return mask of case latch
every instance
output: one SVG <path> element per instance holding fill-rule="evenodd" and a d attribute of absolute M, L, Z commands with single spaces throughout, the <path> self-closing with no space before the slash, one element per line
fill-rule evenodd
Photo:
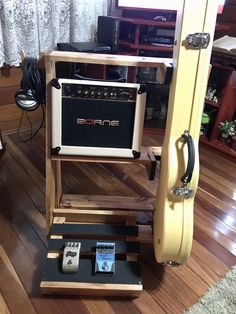
<path fill-rule="evenodd" d="M 187 186 L 185 183 L 184 185 L 180 187 L 176 187 L 171 189 L 171 193 L 175 195 L 175 196 L 179 196 L 185 198 L 191 197 L 193 194 L 193 190 L 191 188 L 187 187 Z"/>
<path fill-rule="evenodd" d="M 198 33 L 190 34 L 186 37 L 186 43 L 189 48 L 202 49 L 206 49 L 208 46 L 210 42 L 210 34 L 208 33 L 204 33 L 196 32 Z"/>

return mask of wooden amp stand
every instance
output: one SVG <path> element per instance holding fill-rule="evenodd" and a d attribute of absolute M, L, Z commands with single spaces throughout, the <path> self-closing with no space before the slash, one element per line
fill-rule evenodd
<path fill-rule="evenodd" d="M 137 159 L 125 158 L 91 157 L 79 156 L 51 155 L 51 138 L 52 134 L 51 115 L 51 80 L 56 77 L 55 68 L 55 63 L 59 61 L 74 63 L 117 65 L 136 67 L 159 67 L 164 82 L 167 71 L 172 70 L 171 59 L 163 59 L 101 54 L 77 53 L 54 51 L 45 56 L 47 94 L 46 119 L 46 230 L 50 239 L 48 260 L 47 265 L 49 276 L 45 275 L 41 284 L 42 292 L 47 293 L 54 291 L 65 293 L 68 289 L 78 293 L 101 294 L 130 294 L 135 295 L 143 289 L 137 263 L 139 241 L 147 241 L 147 234 L 142 235 L 141 227 L 136 227 L 136 220 L 137 212 L 154 212 L 154 198 L 145 199 L 137 197 L 126 197 L 112 196 L 63 194 L 62 185 L 61 162 L 65 161 L 101 163 L 136 163 L 143 164 L 147 170 L 149 180 L 154 178 L 157 163 L 156 156 L 160 156 L 161 148 L 155 147 L 146 147 L 142 149 L 141 156 Z M 116 262 L 116 278 L 108 278 L 108 282 L 100 284 L 101 278 L 95 276 L 96 286 L 93 282 L 94 276 L 87 278 L 87 284 L 77 282 L 61 284 L 60 289 L 58 282 L 53 280 L 50 276 L 53 272 L 55 276 L 60 277 L 60 272 L 56 273 L 59 254 L 68 238 L 80 239 L 82 237 L 88 240 L 82 240 L 81 251 L 80 268 L 91 266 L 91 260 L 82 259 L 83 251 L 90 251 L 93 259 L 94 255 L 94 248 L 98 239 L 110 238 L 116 242 L 117 254 L 125 254 L 127 259 Z M 152 235 L 151 226 L 149 226 L 149 242 L 152 242 Z"/>

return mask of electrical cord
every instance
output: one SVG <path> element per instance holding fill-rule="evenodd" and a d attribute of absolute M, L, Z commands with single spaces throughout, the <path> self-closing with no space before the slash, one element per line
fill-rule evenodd
<path fill-rule="evenodd" d="M 18 136 L 20 137 L 22 142 L 27 143 L 32 143 L 32 140 L 34 136 L 38 133 L 43 126 L 45 121 L 45 110 L 44 105 L 41 105 L 42 111 L 42 118 L 41 122 L 39 126 L 35 131 L 33 134 L 33 127 L 27 111 L 22 111 L 22 112 L 21 116 L 20 121 L 17 132 Z M 25 139 L 21 138 L 20 131 L 21 126 L 23 119 L 24 114 L 25 114 L 29 123 L 30 127 L 30 133 L 31 133 L 30 137 Z"/>
<path fill-rule="evenodd" d="M 31 132 L 31 136 L 26 139 L 21 140 L 26 143 L 28 142 L 32 142 L 33 137 L 37 134 L 42 127 L 45 121 L 45 70 L 37 68 L 37 59 L 27 57 L 23 60 L 21 65 L 23 73 L 22 79 L 20 84 L 21 90 L 16 93 L 15 96 L 16 105 L 22 110 L 22 112 L 17 132 L 20 138 L 20 131 L 22 124 L 24 114 L 25 114 L 29 123 Z M 36 110 L 40 106 L 42 110 L 42 120 L 39 126 L 33 134 L 33 127 L 31 121 L 29 117 L 28 112 Z"/>

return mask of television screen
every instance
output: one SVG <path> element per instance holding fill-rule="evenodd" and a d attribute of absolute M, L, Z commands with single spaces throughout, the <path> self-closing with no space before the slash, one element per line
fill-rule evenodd
<path fill-rule="evenodd" d="M 165 10 L 177 10 L 180 3 L 180 1 L 178 0 L 129 0 L 118 0 L 118 7 L 128 9 L 146 9 Z M 218 8 L 218 13 L 222 13 L 225 0 L 218 0 L 219 5 Z"/>

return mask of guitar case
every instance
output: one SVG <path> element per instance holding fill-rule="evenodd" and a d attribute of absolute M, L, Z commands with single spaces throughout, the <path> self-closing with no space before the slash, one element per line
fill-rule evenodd
<path fill-rule="evenodd" d="M 217 12 L 217 0 L 202 0 L 196 2 L 184 1 L 183 10 L 178 10 L 176 36 L 176 46 L 174 50 L 173 63 L 174 68 L 170 91 L 166 130 L 162 152 L 160 174 L 158 184 L 154 216 L 154 245 L 156 260 L 161 263 L 167 263 L 173 265 L 186 263 L 191 251 L 193 236 L 194 214 L 194 201 L 198 184 L 199 174 L 199 160 L 198 145 L 202 115 L 206 90 L 213 37 Z"/>

